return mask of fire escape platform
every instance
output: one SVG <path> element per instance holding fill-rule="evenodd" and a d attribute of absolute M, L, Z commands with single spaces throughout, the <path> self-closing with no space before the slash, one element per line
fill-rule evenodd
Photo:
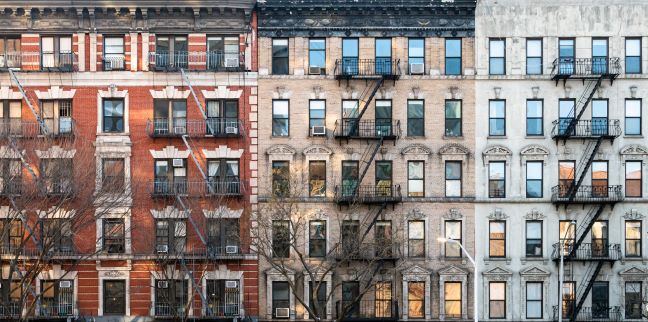
<path fill-rule="evenodd" d="M 616 57 L 597 57 L 595 58 L 558 58 L 554 60 L 551 74 L 552 80 L 556 81 L 563 80 L 565 81 L 570 79 L 586 81 L 584 80 L 608 79 L 612 81 L 618 77 L 622 71 L 620 58 Z"/>
<path fill-rule="evenodd" d="M 586 186 L 582 185 L 575 191 L 573 196 L 570 197 L 567 187 L 559 185 L 553 187 L 551 200 L 553 204 L 558 205 L 581 204 L 614 204 L 624 200 L 623 190 L 621 185 L 609 186 Z"/>

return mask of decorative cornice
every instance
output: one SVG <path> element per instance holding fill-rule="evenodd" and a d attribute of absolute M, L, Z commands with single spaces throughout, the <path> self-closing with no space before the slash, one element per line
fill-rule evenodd
<path fill-rule="evenodd" d="M 173 86 L 168 86 L 162 90 L 155 90 L 151 89 L 150 92 L 151 96 L 155 99 L 187 99 L 190 94 L 189 90 L 182 91 Z"/>
<path fill-rule="evenodd" d="M 279 145 L 274 145 L 267 149 L 266 152 L 269 155 L 276 155 L 280 154 L 287 155 L 294 155 L 297 151 L 292 147 L 288 145 L 282 144 L 277 144 Z"/>
<path fill-rule="evenodd" d="M 633 145 L 629 145 L 625 146 L 620 150 L 620 154 L 623 155 L 640 155 L 645 156 L 643 155 L 648 155 L 648 148 L 642 145 L 635 144 Z"/>
<path fill-rule="evenodd" d="M 422 144 L 412 144 L 405 147 L 401 150 L 401 154 L 406 155 L 430 155 L 432 154 L 432 150 L 428 147 Z"/>
<path fill-rule="evenodd" d="M 167 219 L 174 218 L 183 219 L 188 218 L 189 214 L 190 214 L 190 210 L 181 210 L 172 206 L 167 206 L 167 207 L 159 210 L 157 209 L 150 209 L 152 216 L 156 219 Z"/>
<path fill-rule="evenodd" d="M 463 216 L 459 209 L 455 208 L 451 208 L 446 214 L 444 214 L 443 218 L 447 220 L 459 220 L 463 218 Z"/>
<path fill-rule="evenodd" d="M 418 208 L 415 208 L 408 212 L 406 216 L 409 219 L 417 220 L 424 219 L 426 215 Z"/>
<path fill-rule="evenodd" d="M 203 213 L 206 218 L 213 219 L 236 219 L 240 218 L 243 212 L 243 209 L 231 209 L 226 206 L 222 205 L 215 209 L 211 210 L 203 209 Z"/>
<path fill-rule="evenodd" d="M 502 209 L 498 208 L 497 207 L 494 211 L 489 214 L 488 219 L 493 220 L 505 220 L 509 218 L 509 216 L 502 212 Z"/>
<path fill-rule="evenodd" d="M 460 144 L 456 143 L 451 143 L 445 145 L 440 148 L 438 153 L 441 155 L 471 155 L 470 150 L 466 147 Z"/>
<path fill-rule="evenodd" d="M 333 150 L 328 147 L 324 145 L 313 145 L 304 149 L 303 152 L 304 155 L 328 155 L 326 156 L 333 154 Z"/>
<path fill-rule="evenodd" d="M 59 146 L 55 146 L 57 145 L 51 147 L 47 150 L 42 151 L 40 150 L 36 150 L 36 153 L 38 157 L 42 159 L 51 158 L 73 158 L 76 152 L 76 150 L 75 149 L 67 150 L 63 149 Z"/>
<path fill-rule="evenodd" d="M 451 265 L 451 266 L 444 268 L 439 271 L 438 272 L 439 275 L 468 275 L 468 272 L 465 270 L 461 268 L 454 265 Z"/>
<path fill-rule="evenodd" d="M 645 218 L 645 216 L 636 209 L 630 209 L 623 215 L 624 219 L 629 220 L 641 220 Z"/>
<path fill-rule="evenodd" d="M 202 149 L 204 156 L 208 159 L 219 159 L 223 158 L 232 159 L 240 159 L 245 149 L 239 149 L 235 150 L 225 145 L 221 145 L 214 150 Z"/>
<path fill-rule="evenodd" d="M 184 159 L 188 158 L 190 152 L 189 150 L 183 151 L 178 150 L 175 146 L 168 146 L 160 150 L 150 150 L 150 152 L 154 159 L 176 159 L 174 158 Z"/>
<path fill-rule="evenodd" d="M 525 156 L 545 156 L 549 155 L 549 149 L 540 145 L 533 144 L 531 145 L 526 146 L 520 150 L 520 155 Z"/>
<path fill-rule="evenodd" d="M 221 85 L 216 89 L 212 91 L 204 90 L 201 91 L 205 99 L 239 99 L 243 91 L 241 90 L 230 90 L 227 86 Z"/>
<path fill-rule="evenodd" d="M 64 90 L 58 86 L 53 86 L 46 91 L 35 90 L 36 97 L 40 100 L 44 100 L 65 99 L 72 99 L 76 93 L 76 89 L 72 89 L 68 91 Z"/>
<path fill-rule="evenodd" d="M 525 219 L 530 220 L 542 220 L 546 218 L 546 216 L 542 213 L 535 209 L 531 209 L 525 216 Z"/>

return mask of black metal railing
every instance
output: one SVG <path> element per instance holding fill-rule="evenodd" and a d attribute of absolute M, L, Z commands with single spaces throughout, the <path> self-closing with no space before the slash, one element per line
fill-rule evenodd
<path fill-rule="evenodd" d="M 397 320 L 399 317 L 398 302 L 394 300 L 385 300 L 376 299 L 372 300 L 346 301 L 336 301 L 336 308 L 337 316 L 342 317 L 342 321 L 363 320 Z"/>
<path fill-rule="evenodd" d="M 563 319 L 573 321 L 622 321 L 622 316 L 621 307 L 617 306 L 609 307 L 582 307 L 576 316 L 572 316 L 575 309 L 575 303 L 563 307 Z M 553 321 L 558 321 L 559 317 L 558 306 L 553 306 Z"/>
<path fill-rule="evenodd" d="M 9 52 L 4 52 L 0 53 L 0 70 L 13 69 L 19 70 L 22 66 L 22 53 L 18 51 L 11 51 Z"/>
<path fill-rule="evenodd" d="M 38 313 L 39 311 L 39 316 L 46 317 L 54 317 L 71 316 L 75 315 L 75 310 L 76 306 L 73 301 L 64 302 L 57 299 L 48 299 L 44 298 L 40 300 Z M 71 292 L 65 296 L 72 298 L 73 294 Z"/>
<path fill-rule="evenodd" d="M 400 185 L 362 185 L 358 186 L 354 184 L 344 184 L 335 186 L 335 201 L 339 203 L 350 203 L 355 202 L 371 204 L 374 203 L 397 203 L 402 201 L 402 197 Z"/>
<path fill-rule="evenodd" d="M 0 303 L 0 318 L 7 319 L 16 318 L 21 316 L 22 310 L 22 306 L 20 302 L 8 301 L 10 302 L 6 302 Z"/>
<path fill-rule="evenodd" d="M 401 131 L 400 124 L 400 120 L 363 120 L 355 118 L 350 119 L 346 119 L 336 120 L 334 132 L 335 137 L 344 138 L 386 138 L 384 139 L 399 138 Z"/>
<path fill-rule="evenodd" d="M 237 71 L 244 70 L 244 54 L 236 51 L 220 51 L 198 52 L 179 51 L 177 52 L 154 52 L 149 54 L 149 62 L 152 69 L 157 70 L 169 70 L 173 71 L 181 69 L 192 70 L 230 71 Z"/>
<path fill-rule="evenodd" d="M 72 178 L 56 177 L 48 178 L 50 177 L 42 177 L 39 185 L 40 191 L 43 196 L 52 197 L 72 197 L 75 192 L 75 187 L 74 182 Z"/>
<path fill-rule="evenodd" d="M 207 183 L 206 192 L 207 194 L 219 196 L 237 196 L 242 195 L 245 191 L 245 187 L 244 182 L 239 179 L 225 179 L 209 178 Z"/>
<path fill-rule="evenodd" d="M 75 71 L 75 65 L 77 62 L 77 54 L 68 52 L 42 52 L 40 57 L 41 61 L 41 69 L 45 71 L 66 72 L 70 72 Z M 23 57 L 23 64 L 25 61 Z"/>
<path fill-rule="evenodd" d="M 620 58 L 596 57 L 594 58 L 558 58 L 554 60 L 551 75 L 555 78 L 564 78 L 574 76 L 615 76 L 621 74 L 622 70 Z"/>
<path fill-rule="evenodd" d="M 183 304 L 165 303 L 155 303 L 154 308 L 154 316 L 159 317 L 178 317 L 178 318 L 186 316 L 186 311 L 187 307 Z"/>
<path fill-rule="evenodd" d="M 601 242 L 587 243 L 582 243 L 577 246 L 571 243 L 566 243 L 564 247 L 561 247 L 561 243 L 557 243 L 553 244 L 552 260 L 560 259 L 561 249 L 563 257 L 572 260 L 580 260 L 591 261 L 595 260 L 604 261 L 613 261 L 620 260 L 622 256 L 620 244 L 609 244 L 602 241 Z M 575 250 L 574 247 L 578 247 Z"/>
<path fill-rule="evenodd" d="M 347 243 L 338 245 L 333 251 L 333 255 L 336 260 L 359 260 L 363 261 L 382 260 L 393 260 L 401 258 L 402 256 L 400 244 L 395 242 L 386 242 L 381 244 L 371 243 L 363 243 L 359 245 L 356 243 Z"/>
<path fill-rule="evenodd" d="M 175 118 L 170 120 L 167 118 L 156 118 L 151 120 L 147 120 L 146 132 L 151 137 L 180 137 L 184 135 L 191 137 L 203 137 L 207 136 L 220 137 L 238 137 L 242 135 L 243 129 L 241 120 L 234 118 L 212 118 L 197 120 L 188 120 L 185 118 Z"/>
<path fill-rule="evenodd" d="M 581 120 L 575 121 L 572 119 L 553 120 L 552 137 L 555 138 L 596 138 L 601 137 L 608 138 L 616 138 L 622 134 L 620 123 L 620 120 L 610 120 L 606 119 L 594 120 Z M 575 125 L 570 126 L 570 122 L 575 122 Z"/>
<path fill-rule="evenodd" d="M 571 192 L 572 196 L 570 194 L 570 189 L 571 185 L 566 184 L 552 187 L 552 197 L 551 199 L 553 203 L 568 203 L 572 202 L 579 203 L 615 203 L 623 200 L 624 198 L 622 186 L 618 185 L 610 186 L 606 185 L 586 186 L 583 185 L 579 186 L 577 190 Z"/>
<path fill-rule="evenodd" d="M 189 181 L 183 178 L 177 178 L 172 181 L 160 179 L 155 180 L 150 183 L 150 191 L 152 196 L 157 197 L 162 197 L 189 196 L 193 197 L 212 196 L 242 196 L 246 191 L 247 181 L 238 179 L 228 179 L 220 180 L 212 179 L 205 181 Z"/>
<path fill-rule="evenodd" d="M 35 121 L 25 121 L 18 119 L 0 120 L 0 137 L 16 137 L 31 138 L 44 136 L 51 137 L 67 137 L 74 136 L 76 131 L 76 123 L 74 119 L 66 118 L 55 119 L 57 120 L 47 119 L 43 120 L 45 125 L 46 135 L 40 124 Z"/>
<path fill-rule="evenodd" d="M 121 54 L 108 54 L 103 56 L 103 68 L 105 71 L 118 70 L 124 70 L 125 68 L 125 55 Z"/>
<path fill-rule="evenodd" d="M 211 317 L 235 317 L 240 315 L 240 303 L 225 303 L 227 302 L 222 300 L 220 301 L 208 301 L 206 306 L 205 315 Z M 233 298 L 239 299 L 239 293 L 235 293 L 227 293 L 227 296 L 231 296 Z"/>
<path fill-rule="evenodd" d="M 351 58 L 336 59 L 334 74 L 337 78 L 368 77 L 386 77 L 393 78 L 401 75 L 400 66 L 400 59 L 393 60 L 390 58 L 365 59 Z"/>
<path fill-rule="evenodd" d="M 10 177 L 0 177 L 0 196 L 16 196 L 21 194 L 23 185 L 22 184 L 22 176 L 14 176 Z"/>

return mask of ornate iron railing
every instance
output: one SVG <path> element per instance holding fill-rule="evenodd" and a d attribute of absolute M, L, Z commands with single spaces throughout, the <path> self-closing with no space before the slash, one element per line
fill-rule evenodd
<path fill-rule="evenodd" d="M 151 137 L 180 137 L 184 135 L 195 138 L 208 136 L 219 137 L 238 137 L 242 135 L 243 127 L 241 120 L 234 118 L 211 118 L 196 120 L 188 120 L 185 118 L 174 118 L 170 120 L 167 118 L 156 118 L 151 120 L 147 120 L 146 132 Z"/>
<path fill-rule="evenodd" d="M 336 120 L 335 124 L 334 135 L 337 137 L 374 138 L 397 138 L 401 135 L 400 120 L 362 120 L 355 118 L 348 118 L 346 119 Z"/>
<path fill-rule="evenodd" d="M 575 303 L 563 307 L 563 319 L 573 321 L 622 321 L 622 316 L 621 307 L 617 306 L 609 307 L 582 307 L 576 317 L 572 317 Z M 553 321 L 558 321 L 558 306 L 553 306 Z"/>
<path fill-rule="evenodd" d="M 552 187 L 552 203 L 568 203 L 572 202 L 577 203 L 613 203 L 621 201 L 624 199 L 622 186 L 618 185 L 610 186 L 606 185 L 588 186 L 583 185 L 579 186 L 577 190 L 572 192 L 573 197 L 570 196 L 570 185 L 560 185 Z"/>
<path fill-rule="evenodd" d="M 558 58 L 553 61 L 551 74 L 554 78 L 558 77 L 560 78 L 574 76 L 595 76 L 608 75 L 613 76 L 621 74 L 622 72 L 621 62 L 619 58 L 599 57 L 592 58 Z"/>
<path fill-rule="evenodd" d="M 620 120 L 610 120 L 606 119 L 596 120 L 577 120 L 575 126 L 574 124 L 570 130 L 570 123 L 575 121 L 571 119 L 565 119 L 561 120 L 557 120 L 553 121 L 552 136 L 554 138 L 565 138 L 569 137 L 576 138 L 582 138 L 593 137 L 591 138 L 605 137 L 616 138 L 622 134 L 620 123 Z"/>
<path fill-rule="evenodd" d="M 581 243 L 576 249 L 572 249 L 576 246 L 568 242 L 562 249 L 563 257 L 573 260 L 585 260 L 589 261 L 594 260 L 613 261 L 620 260 L 622 256 L 620 244 L 611 244 L 600 242 L 602 243 Z M 556 260 L 560 258 L 561 247 L 561 243 L 555 243 L 553 246 L 552 259 Z"/>
<path fill-rule="evenodd" d="M 338 317 L 342 316 L 342 321 L 365 320 L 396 320 L 399 318 L 398 301 L 386 299 L 386 300 L 375 299 L 371 300 L 347 301 L 336 301 L 336 311 Z"/>
<path fill-rule="evenodd" d="M 362 59 L 354 58 L 343 58 L 336 60 L 334 73 L 336 77 L 348 78 L 365 76 L 374 77 L 396 77 L 401 75 L 400 66 L 400 59 L 393 60 L 390 58 Z"/>
<path fill-rule="evenodd" d="M 402 197 L 400 185 L 362 185 L 358 186 L 354 184 L 344 184 L 335 186 L 335 201 L 339 203 L 350 203 L 354 202 L 365 203 L 397 203 L 402 201 Z"/>
<path fill-rule="evenodd" d="M 154 52 L 149 54 L 149 62 L 152 69 L 157 70 L 164 70 L 175 71 L 181 69 L 197 71 L 203 70 L 218 71 L 239 71 L 244 70 L 244 58 L 243 53 L 238 52 L 220 51 L 196 52 L 178 51 L 176 52 Z"/>

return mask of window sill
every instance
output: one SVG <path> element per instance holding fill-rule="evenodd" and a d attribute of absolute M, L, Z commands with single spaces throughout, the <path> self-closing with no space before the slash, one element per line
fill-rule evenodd
<path fill-rule="evenodd" d="M 454 136 L 450 136 L 444 135 L 443 138 L 445 140 L 464 140 L 464 136 L 462 135 Z"/>
<path fill-rule="evenodd" d="M 507 136 L 503 135 L 505 136 L 493 136 L 489 135 L 488 137 L 487 135 L 487 139 L 507 139 Z"/>
<path fill-rule="evenodd" d="M 490 257 L 486 257 L 488 258 L 484 258 L 484 262 L 486 266 L 487 265 L 491 262 L 504 262 L 508 265 L 511 264 L 511 258 L 507 257 L 501 257 L 503 258 L 495 257 L 496 258 Z"/>
<path fill-rule="evenodd" d="M 623 138 L 626 139 L 642 139 L 644 138 L 643 135 L 624 135 Z"/>
<path fill-rule="evenodd" d="M 543 135 L 527 135 L 526 134 L 525 139 L 545 139 L 547 138 Z"/>
<path fill-rule="evenodd" d="M 98 132 L 97 135 L 100 136 L 128 136 L 131 134 L 128 132 Z"/>
<path fill-rule="evenodd" d="M 521 259 L 520 257 L 521 264 L 525 264 L 528 262 L 541 262 L 546 265 L 547 263 L 548 265 L 549 260 L 548 258 L 540 257 L 522 257 Z"/>

